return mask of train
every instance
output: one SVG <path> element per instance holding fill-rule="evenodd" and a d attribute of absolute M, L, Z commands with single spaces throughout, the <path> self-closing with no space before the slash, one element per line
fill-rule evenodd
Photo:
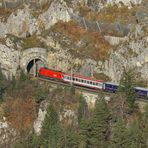
<path fill-rule="evenodd" d="M 43 67 L 42 66 L 39 70 L 38 75 L 40 77 L 48 79 L 55 80 L 67 83 L 73 83 L 71 84 L 76 85 L 92 89 L 96 89 L 106 91 L 104 92 L 116 93 L 119 87 L 119 84 L 114 83 L 110 82 L 107 82 L 103 80 L 96 80 L 89 77 L 79 76 L 71 74 L 67 74 L 60 71 L 58 71 L 51 69 Z M 136 87 L 134 87 L 134 89 L 136 96 L 141 98 L 148 99 L 148 88 Z"/>

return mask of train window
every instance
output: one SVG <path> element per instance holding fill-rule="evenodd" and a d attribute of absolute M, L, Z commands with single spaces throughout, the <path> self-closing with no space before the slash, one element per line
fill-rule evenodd
<path fill-rule="evenodd" d="M 82 80 L 82 84 L 84 81 L 85 80 Z"/>
<path fill-rule="evenodd" d="M 99 82 L 98 84 L 97 82 L 97 86 L 100 86 Z"/>
<path fill-rule="evenodd" d="M 73 82 L 75 79 L 76 78 L 73 78 Z"/>
<path fill-rule="evenodd" d="M 90 81 L 90 84 L 92 84 L 92 81 Z"/>

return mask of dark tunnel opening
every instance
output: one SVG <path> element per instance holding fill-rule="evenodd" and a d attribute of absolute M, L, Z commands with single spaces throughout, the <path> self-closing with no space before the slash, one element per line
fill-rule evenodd
<path fill-rule="evenodd" d="M 38 71 L 40 67 L 44 66 L 44 62 L 40 59 L 33 59 L 28 63 L 27 68 L 27 73 L 28 73 L 32 74 L 37 75 Z"/>

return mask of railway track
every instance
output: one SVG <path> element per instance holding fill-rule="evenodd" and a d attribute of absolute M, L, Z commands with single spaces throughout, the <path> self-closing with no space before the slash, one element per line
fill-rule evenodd
<path fill-rule="evenodd" d="M 98 92 L 100 91 L 96 89 L 92 89 L 88 88 L 75 85 L 67 83 L 54 80 L 42 78 L 40 77 L 36 77 L 37 79 L 41 81 L 45 81 L 53 84 L 62 85 L 60 86 L 74 87 L 76 89 L 77 89 L 91 93 L 96 94 L 100 93 Z"/>
<path fill-rule="evenodd" d="M 74 88 L 79 90 L 85 92 L 92 94 L 99 95 L 97 94 L 102 93 L 106 95 L 106 96 L 110 96 L 110 97 L 114 95 L 114 93 L 105 92 L 101 90 L 96 89 L 92 89 L 88 88 L 75 85 L 67 83 L 54 80 L 42 78 L 43 77 L 36 77 L 37 80 L 52 83 L 50 84 L 54 84 L 62 86 L 70 87 L 74 87 Z M 142 102 L 148 102 L 148 100 L 143 98 L 136 98 L 136 101 L 139 102 L 139 101 Z"/>

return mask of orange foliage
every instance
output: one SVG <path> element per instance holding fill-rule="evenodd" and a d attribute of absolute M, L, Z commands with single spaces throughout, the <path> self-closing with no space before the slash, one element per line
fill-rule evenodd
<path fill-rule="evenodd" d="M 33 125 L 33 122 L 36 116 L 36 105 L 33 99 L 29 99 L 15 98 L 9 97 L 6 102 L 5 105 L 5 109 L 4 107 L 5 113 L 5 115 L 7 119 L 11 126 L 17 130 L 23 135 L 31 130 Z"/>
<path fill-rule="evenodd" d="M 127 23 L 128 20 L 131 20 L 132 17 L 133 19 L 133 15 L 136 11 L 137 7 L 136 6 L 132 7 L 134 8 L 128 9 L 128 7 L 123 5 L 120 7 L 119 7 L 116 5 L 107 5 L 109 6 L 104 7 L 99 13 L 90 9 L 90 8 L 83 6 L 85 7 L 80 7 L 80 10 L 79 11 L 81 16 L 82 16 L 88 20 L 94 21 L 98 21 L 113 22 L 119 21 L 123 23 Z"/>
<path fill-rule="evenodd" d="M 65 23 L 67 22 L 59 22 L 54 25 L 53 29 L 62 33 L 64 33 L 69 36 L 74 40 L 79 40 L 81 37 L 86 31 L 82 28 L 75 22 L 73 21 L 68 21 L 70 22 Z"/>
<path fill-rule="evenodd" d="M 76 23 L 72 21 L 66 23 L 64 22 L 59 22 L 53 27 L 53 31 L 54 30 L 66 35 L 72 39 L 72 41 L 76 42 L 76 43 L 81 40 L 81 41 L 83 40 L 86 45 L 84 46 L 86 47 L 81 47 L 78 49 L 75 50 L 80 51 L 79 53 L 82 55 L 88 56 L 97 60 L 100 59 L 104 59 L 108 57 L 108 51 L 111 46 L 104 38 L 103 35 L 97 32 L 90 30 L 86 30 L 82 28 Z"/>
<path fill-rule="evenodd" d="M 89 56 L 95 59 L 96 60 L 100 59 L 102 60 L 108 57 L 108 52 L 111 46 L 110 45 L 107 41 L 105 41 L 104 37 L 99 33 L 91 31 L 84 34 L 84 40 L 86 40 L 88 45 L 84 48 L 79 50 L 82 52 L 80 53 L 84 53 Z"/>
<path fill-rule="evenodd" d="M 13 10 L 9 9 L 0 8 L 0 16 L 2 17 L 6 16 L 4 17 L 8 17 L 12 12 L 12 11 Z"/>

